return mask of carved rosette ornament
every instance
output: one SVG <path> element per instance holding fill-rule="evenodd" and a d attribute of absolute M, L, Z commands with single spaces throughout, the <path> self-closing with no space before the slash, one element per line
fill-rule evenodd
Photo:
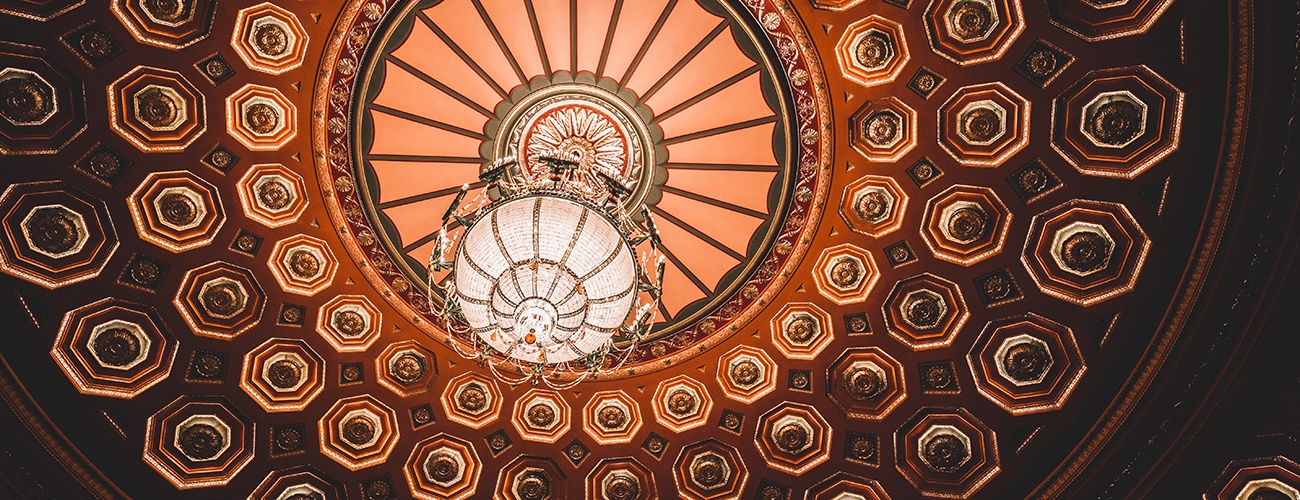
<path fill-rule="evenodd" d="M 226 98 L 226 132 L 251 151 L 272 151 L 280 149 L 296 136 L 298 128 L 297 110 L 293 103 L 277 89 L 253 84 L 248 84 Z"/>
<path fill-rule="evenodd" d="M 761 416 L 757 430 L 758 434 L 758 448 L 769 467 L 793 475 L 798 475 L 819 465 L 829 459 L 831 427 L 814 407 L 803 404 L 786 402 Z"/>
<path fill-rule="evenodd" d="M 111 128 L 143 152 L 171 152 L 184 150 L 207 130 L 205 97 L 180 73 L 168 69 L 140 66 L 110 84 L 108 91 Z"/>
<path fill-rule="evenodd" d="M 674 465 L 674 478 L 682 497 L 697 500 L 720 498 L 739 495 L 745 488 L 750 474 L 737 450 L 714 439 L 710 439 L 683 448 Z"/>
<path fill-rule="evenodd" d="M 281 74 L 299 68 L 304 62 L 309 42 L 307 32 L 293 13 L 269 2 L 239 10 L 236 20 L 231 41 L 231 45 L 244 63 L 254 70 L 275 75 Z"/>
<path fill-rule="evenodd" d="M 400 341 L 389 345 L 375 360 L 375 367 L 381 385 L 404 397 L 425 392 L 432 384 L 437 375 L 437 359 L 434 353 L 416 341 Z"/>
<path fill-rule="evenodd" d="M 211 0 L 112 0 L 111 7 L 112 12 L 137 41 L 143 44 L 173 50 L 180 50 L 208 37 L 212 24 L 215 2 Z"/>
<path fill-rule="evenodd" d="M 483 468 L 473 444 L 448 434 L 440 434 L 417 444 L 404 468 L 405 477 L 414 497 L 423 500 L 463 500 L 473 496 Z"/>
<path fill-rule="evenodd" d="M 922 408 L 895 432 L 895 446 L 899 454 L 899 471 L 923 495 L 967 498 L 1000 472 L 1000 460 L 996 437 L 991 429 L 963 408 L 950 413 L 948 409 Z"/>
<path fill-rule="evenodd" d="M 244 355 L 244 369 L 240 378 L 240 387 L 268 412 L 281 412 L 300 411 L 307 407 L 325 389 L 325 360 L 308 344 L 300 340 L 282 339 L 271 339 Z"/>
<path fill-rule="evenodd" d="M 253 425 L 247 418 L 238 412 L 223 398 L 186 396 L 178 398 L 152 415 L 145 425 L 145 461 L 178 489 L 207 488 L 226 485 L 253 460 Z"/>
<path fill-rule="evenodd" d="M 0 69 L 0 116 L 14 125 L 21 126 L 42 125 L 57 111 L 57 97 L 52 86 L 38 74 L 30 71 L 13 68 Z"/>
<path fill-rule="evenodd" d="M 671 430 L 679 433 L 705 425 L 709 422 L 713 403 L 706 386 L 697 380 L 683 375 L 662 381 L 655 391 L 652 408 L 657 422 Z"/>
<path fill-rule="evenodd" d="M 629 395 L 622 391 L 602 391 L 593 395 L 582 410 L 583 422 L 583 430 L 593 439 L 603 445 L 623 444 L 630 443 L 643 425 L 640 407 Z"/>
<path fill-rule="evenodd" d="M 320 452 L 350 470 L 358 470 L 384 463 L 397 445 L 400 435 L 396 414 L 388 406 L 369 396 L 356 396 L 338 400 L 317 424 Z"/>
<path fill-rule="evenodd" d="M 515 401 L 511 423 L 524 440 L 546 443 L 555 443 L 571 429 L 572 409 L 568 402 L 557 392 L 540 389 L 533 389 Z"/>
<path fill-rule="evenodd" d="M 451 380 L 440 398 L 447 411 L 448 419 L 461 425 L 474 429 L 480 429 L 495 422 L 498 418 L 503 404 L 501 391 L 495 382 L 476 373 L 466 373 Z"/>
<path fill-rule="evenodd" d="M 925 27 L 933 49 L 940 55 L 962 66 L 972 65 L 992 61 L 1002 57 L 1025 29 L 1026 24 L 1020 0 L 938 0 L 930 2 L 925 13 Z"/>
<path fill-rule="evenodd" d="M 379 337 L 383 317 L 381 311 L 363 295 L 340 295 L 326 302 L 318 311 L 316 330 L 337 352 L 361 352 L 367 350 Z"/>

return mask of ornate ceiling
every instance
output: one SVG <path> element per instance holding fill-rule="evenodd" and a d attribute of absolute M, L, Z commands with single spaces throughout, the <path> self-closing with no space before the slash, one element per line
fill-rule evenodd
<path fill-rule="evenodd" d="M 7 328 L 0 350 L 1 493 L 14 497 L 335 499 L 348 498 L 865 498 L 1176 497 L 1297 499 L 1300 391 L 1283 316 L 1298 290 L 1285 279 L 1295 248 L 1294 88 L 1296 9 L 1280 2 L 1140 0 L 312 0 L 272 3 L 226 0 L 0 0 L 0 283 Z M 653 218 L 665 260 L 663 295 L 651 334 L 597 376 L 567 390 L 504 383 L 458 350 L 469 338 L 443 330 L 429 307 L 448 271 L 427 271 L 441 222 L 462 188 L 481 192 L 480 172 L 496 158 L 517 153 L 531 171 L 537 154 L 556 149 L 575 155 L 586 166 L 630 179 L 626 209 Z"/>

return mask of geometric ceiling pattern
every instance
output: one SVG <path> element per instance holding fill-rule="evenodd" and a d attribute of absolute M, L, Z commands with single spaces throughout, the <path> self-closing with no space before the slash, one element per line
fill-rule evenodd
<path fill-rule="evenodd" d="M 1255 264 L 1285 271 L 1294 241 L 1282 150 L 1283 108 L 1258 110 L 1257 96 L 1276 96 L 1284 78 L 1254 80 L 1256 33 L 1270 9 L 1242 0 L 1206 7 L 1173 0 L 354 0 L 281 3 L 226 0 L 1 1 L 0 86 L 0 284 L 12 335 L 0 345 L 3 420 L 36 445 L 0 444 L 0 464 L 15 496 L 274 499 L 503 498 L 703 499 L 1119 497 L 1165 491 L 1216 498 L 1300 498 L 1300 469 L 1285 449 L 1239 445 L 1181 485 L 1161 476 L 1231 385 L 1263 326 L 1245 326 L 1237 305 L 1267 311 L 1280 286 Z M 441 330 L 428 304 L 449 271 L 427 271 L 443 216 L 462 190 L 487 190 L 478 174 L 497 157 L 518 152 L 525 169 L 542 148 L 557 148 L 632 180 L 631 209 L 654 215 L 666 261 L 658 324 L 608 372 L 565 390 L 506 383 L 456 348 L 471 338 Z M 56 466 L 18 464 L 23 445 Z M 1284 417 L 1279 440 L 1297 439 Z"/>

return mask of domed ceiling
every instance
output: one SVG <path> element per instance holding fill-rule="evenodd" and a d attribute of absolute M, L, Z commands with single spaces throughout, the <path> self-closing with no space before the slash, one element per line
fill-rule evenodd
<path fill-rule="evenodd" d="M 1300 389 L 1280 321 L 1296 285 L 1285 280 L 1295 245 L 1294 85 L 1296 9 L 1280 2 L 1140 0 L 323 0 L 268 3 L 226 0 L 0 0 L 1 300 L 8 326 L 1 347 L 1 493 L 14 497 L 331 499 L 446 498 L 1104 498 L 1158 496 L 1297 499 Z M 596 375 L 571 387 L 506 383 L 438 313 L 451 270 L 429 265 L 469 221 L 450 217 L 464 197 L 500 198 L 485 173 L 498 158 L 514 155 L 525 172 L 546 172 L 542 157 L 555 151 L 626 183 L 620 206 L 656 231 L 629 252 L 664 256 L 662 286 L 637 289 L 656 305 L 647 335 L 614 337 L 621 348 Z M 534 213 L 533 231 L 563 231 Z"/>

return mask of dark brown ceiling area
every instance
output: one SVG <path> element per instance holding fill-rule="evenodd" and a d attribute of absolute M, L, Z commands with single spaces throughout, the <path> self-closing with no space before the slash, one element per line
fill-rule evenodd
<path fill-rule="evenodd" d="M 1115 498 L 1300 499 L 1300 344 L 1292 314 L 1300 302 L 1293 262 L 1300 239 L 1300 3 L 1263 0 L 0 0 L 0 498 L 499 499 L 700 499 Z M 628 240 L 630 255 L 663 255 L 659 285 L 627 289 L 653 303 L 647 334 L 614 337 L 619 353 L 586 358 L 592 376 L 517 383 L 534 366 L 489 349 L 445 314 L 457 268 L 428 265 L 483 212 L 451 218 L 464 197 L 500 208 L 489 168 L 508 153 L 535 170 L 553 149 L 626 181 L 623 202 L 655 236 Z M 595 270 L 573 286 L 584 298 Z"/>

